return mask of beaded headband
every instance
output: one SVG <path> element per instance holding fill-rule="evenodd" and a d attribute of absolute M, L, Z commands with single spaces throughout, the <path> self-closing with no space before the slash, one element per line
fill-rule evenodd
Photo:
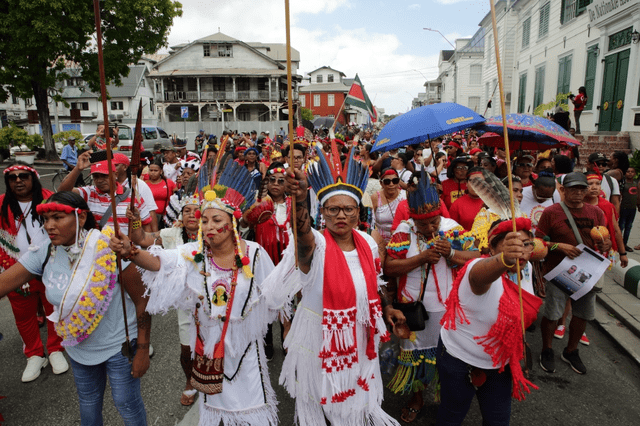
<path fill-rule="evenodd" d="M 284 168 L 280 167 L 276 167 L 268 171 L 269 174 L 272 175 L 276 173 L 280 173 L 285 174 L 286 172 Z"/>
<path fill-rule="evenodd" d="M 74 212 L 80 213 L 84 211 L 83 209 L 77 208 L 67 205 L 54 202 L 48 203 L 43 203 L 36 206 L 36 210 L 39 215 L 49 212 L 61 212 L 65 213 L 70 214 Z"/>
<path fill-rule="evenodd" d="M 35 174 L 37 178 L 39 178 L 39 174 L 38 174 L 37 170 L 31 167 L 23 165 L 13 165 L 4 169 L 4 174 L 7 174 L 13 171 L 19 170 L 23 170 L 31 172 Z"/>

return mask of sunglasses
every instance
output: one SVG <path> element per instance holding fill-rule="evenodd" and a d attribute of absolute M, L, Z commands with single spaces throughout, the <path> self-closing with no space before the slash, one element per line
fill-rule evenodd
<path fill-rule="evenodd" d="M 382 182 L 384 185 L 388 185 L 392 184 L 392 183 L 396 185 L 398 184 L 400 180 L 399 178 L 394 178 L 390 179 L 386 178 L 388 179 L 383 179 Z"/>
<path fill-rule="evenodd" d="M 533 167 L 533 164 L 531 163 L 518 163 L 514 166 L 519 167 Z"/>
<path fill-rule="evenodd" d="M 271 176 L 273 177 L 269 177 L 269 182 L 273 184 L 278 183 L 276 184 L 283 185 L 284 185 L 285 179 L 283 178 L 278 178 Z"/>
<path fill-rule="evenodd" d="M 21 173 L 17 174 L 9 174 L 8 176 L 8 180 L 11 182 L 16 182 L 19 177 L 21 181 L 25 181 L 30 179 L 31 178 L 31 174 L 29 173 Z"/>
<path fill-rule="evenodd" d="M 465 170 L 465 171 L 469 169 L 469 167 L 467 166 L 457 166 L 453 169 L 458 170 Z"/>

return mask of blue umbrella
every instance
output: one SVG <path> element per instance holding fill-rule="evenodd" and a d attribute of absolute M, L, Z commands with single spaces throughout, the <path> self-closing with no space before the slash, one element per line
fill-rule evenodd
<path fill-rule="evenodd" d="M 428 139 L 433 138 L 474 126 L 485 121 L 483 117 L 467 107 L 454 103 L 440 103 L 421 107 L 399 116 L 387 123 L 380 133 L 371 151 L 386 151 L 403 146 L 421 143 Z"/>

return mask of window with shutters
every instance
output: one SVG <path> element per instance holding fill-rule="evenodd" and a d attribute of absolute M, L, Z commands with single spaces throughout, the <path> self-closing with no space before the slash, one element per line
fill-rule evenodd
<path fill-rule="evenodd" d="M 590 47 L 587 51 L 586 71 L 585 76 L 585 84 L 587 99 L 584 110 L 591 110 L 593 105 L 593 98 L 595 86 L 595 78 L 597 65 L 598 51 L 598 44 Z"/>
<path fill-rule="evenodd" d="M 470 71 L 469 84 L 472 85 L 477 85 L 481 84 L 482 78 L 482 65 L 480 64 L 470 65 Z"/>
<path fill-rule="evenodd" d="M 327 78 L 327 82 L 330 82 L 328 83 L 334 82 L 334 74 L 328 74 Z"/>
<path fill-rule="evenodd" d="M 321 103 L 320 97 L 319 93 L 318 95 L 313 95 L 313 106 L 319 107 Z"/>
<path fill-rule="evenodd" d="M 210 45 L 208 44 L 203 44 L 203 56 L 206 57 L 210 57 Z"/>
<path fill-rule="evenodd" d="M 559 60 L 558 77 L 557 94 L 564 94 L 569 93 L 571 89 L 570 86 L 571 69 L 572 61 L 572 54 L 558 59 Z M 566 99 L 561 102 L 567 105 L 568 101 Z"/>
<path fill-rule="evenodd" d="M 468 108 L 474 111 L 474 112 L 478 113 L 480 108 L 480 99 L 482 99 L 478 96 L 470 96 L 468 99 Z"/>
<path fill-rule="evenodd" d="M 320 73 L 318 76 L 317 74 L 316 81 L 318 83 L 322 83 L 323 81 L 323 77 Z"/>
<path fill-rule="evenodd" d="M 531 21 L 531 17 L 529 17 L 523 22 L 522 31 L 522 48 L 524 49 L 528 47 L 530 42 L 530 33 Z"/>
<path fill-rule="evenodd" d="M 328 100 L 327 105 L 330 106 L 335 106 L 335 95 L 333 94 L 328 94 Z"/>
<path fill-rule="evenodd" d="M 540 8 L 539 31 L 539 39 L 544 37 L 548 34 L 549 28 L 550 1 L 546 3 Z"/>
<path fill-rule="evenodd" d="M 541 104 L 543 103 L 544 91 L 545 69 L 545 65 L 540 67 L 536 68 L 535 73 L 534 98 L 533 109 L 537 108 Z"/>
<path fill-rule="evenodd" d="M 518 106 L 518 113 L 525 113 L 526 103 L 526 95 L 527 77 L 527 73 L 525 73 L 520 75 L 519 80 Z"/>
<path fill-rule="evenodd" d="M 299 97 L 301 98 L 300 99 L 301 107 L 306 107 L 306 96 L 304 95 Z"/>
<path fill-rule="evenodd" d="M 123 110 L 123 101 L 111 101 L 111 109 L 114 110 Z"/>

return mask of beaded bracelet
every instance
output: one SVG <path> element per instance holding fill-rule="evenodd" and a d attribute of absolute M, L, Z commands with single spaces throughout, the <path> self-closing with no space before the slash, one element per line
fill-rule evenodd
<path fill-rule="evenodd" d="M 559 245 L 559 243 L 556 243 L 552 245 L 549 250 L 552 251 L 557 249 Z"/>
<path fill-rule="evenodd" d="M 135 230 L 141 228 L 142 226 L 141 220 L 137 220 L 132 222 L 132 230 Z"/>
<path fill-rule="evenodd" d="M 515 263 L 511 265 L 506 264 L 505 260 L 504 259 L 504 254 L 502 251 L 500 258 L 503 265 L 507 268 L 511 268 L 515 266 L 516 265 Z"/>
<path fill-rule="evenodd" d="M 452 260 L 455 255 L 455 251 L 452 247 L 450 250 L 450 252 L 447 258 L 447 259 Z"/>
<path fill-rule="evenodd" d="M 123 260 L 130 261 L 134 258 L 139 254 L 140 250 L 137 246 L 133 245 L 132 244 L 131 249 L 129 255 L 125 256 L 122 257 Z"/>

